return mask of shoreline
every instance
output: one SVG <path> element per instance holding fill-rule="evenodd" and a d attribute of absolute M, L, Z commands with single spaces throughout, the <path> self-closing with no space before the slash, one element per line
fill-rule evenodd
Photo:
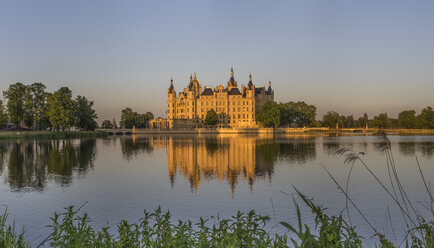
<path fill-rule="evenodd" d="M 369 129 L 359 129 L 355 128 L 343 129 L 313 128 L 246 128 L 244 129 L 240 128 L 236 129 L 228 128 L 216 128 L 214 129 L 199 128 L 195 129 L 120 129 L 97 129 L 100 131 L 104 131 L 110 133 L 110 135 L 122 135 L 126 134 L 130 135 L 133 134 L 156 135 L 160 134 L 169 135 L 183 134 L 204 135 L 208 134 L 212 135 L 231 134 L 250 134 L 263 135 L 286 134 L 290 135 L 309 134 L 352 134 L 356 135 L 371 134 L 369 135 L 376 134 L 381 130 L 390 135 L 398 134 L 409 135 L 434 135 L 434 129 L 379 129 L 375 128 Z"/>
<path fill-rule="evenodd" d="M 95 131 L 38 131 L 0 131 L 0 140 L 15 139 L 57 139 L 78 138 L 86 138 L 90 137 L 95 138 L 106 137 L 109 135 L 107 131 L 97 130 Z"/>

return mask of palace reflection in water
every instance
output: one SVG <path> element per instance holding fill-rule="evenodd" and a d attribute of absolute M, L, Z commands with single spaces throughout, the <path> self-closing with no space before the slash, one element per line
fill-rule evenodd
<path fill-rule="evenodd" d="M 261 180 L 271 182 L 275 168 L 279 163 L 284 166 L 313 164 L 318 153 L 330 156 L 339 148 L 346 147 L 366 152 L 369 144 L 375 151 L 381 151 L 381 146 L 375 138 L 368 141 L 361 139 L 354 145 L 351 140 L 345 141 L 335 137 L 325 138 L 309 136 L 287 137 L 280 138 L 274 137 L 242 136 L 201 136 L 138 136 L 110 137 L 106 139 L 43 140 L 37 141 L 0 141 L 0 174 L 3 178 L 3 185 L 7 185 L 13 191 L 27 191 L 32 190 L 43 191 L 49 182 L 64 187 L 70 186 L 73 181 L 74 177 L 83 177 L 94 167 L 97 149 L 103 151 L 109 149 L 120 150 L 122 155 L 121 161 L 127 162 L 138 159 L 146 164 L 150 155 L 157 149 L 167 155 L 167 172 L 171 187 L 175 185 L 177 178 L 182 177 L 188 181 L 192 191 L 196 192 L 204 181 L 214 180 L 229 184 L 232 192 L 240 181 L 248 183 L 251 189 L 256 181 Z M 406 139 L 397 141 L 398 154 L 409 157 L 417 155 L 431 159 L 434 153 L 434 142 L 428 139 L 415 142 L 411 140 Z"/>
<path fill-rule="evenodd" d="M 173 187 L 178 173 L 189 181 L 192 191 L 196 191 L 203 180 L 217 180 L 221 182 L 226 181 L 229 183 L 232 191 L 233 192 L 239 180 L 247 181 L 251 188 L 255 180 L 264 179 L 271 181 L 274 170 L 275 163 L 279 160 L 284 160 L 290 163 L 304 163 L 316 157 L 315 141 L 313 137 L 305 138 L 300 138 L 289 140 L 279 140 L 245 136 L 236 136 L 222 137 L 218 136 L 198 137 L 168 137 L 164 136 L 148 137 L 133 137 L 130 139 L 122 139 L 122 150 L 125 158 L 130 159 L 141 153 L 148 153 L 155 148 L 162 148 L 167 150 L 168 176 Z"/>

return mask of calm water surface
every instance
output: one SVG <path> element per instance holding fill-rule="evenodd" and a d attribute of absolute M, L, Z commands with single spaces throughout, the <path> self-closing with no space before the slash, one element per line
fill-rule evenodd
<path fill-rule="evenodd" d="M 345 207 L 345 199 L 319 164 L 323 163 L 343 186 L 350 166 L 342 164 L 345 158 L 334 153 L 339 148 L 345 147 L 366 153 L 365 162 L 387 183 L 386 159 L 381 149 L 381 138 L 374 136 L 272 136 L 133 136 L 102 139 L 24 141 L 0 141 L 0 208 L 8 207 L 10 223 L 13 219 L 18 227 L 25 226 L 27 239 L 34 245 L 39 244 L 49 233 L 50 216 L 70 205 L 79 206 L 88 201 L 83 210 L 91 216 L 93 224 L 98 227 L 115 226 L 122 218 L 133 222 L 143 216 L 143 210 L 153 210 L 159 206 L 170 211 L 175 218 L 197 220 L 201 216 L 210 216 L 218 213 L 227 218 L 238 210 L 245 211 L 255 209 L 259 214 L 272 216 L 273 222 L 270 226 L 273 232 L 285 232 L 283 228 L 275 224 L 274 220 L 296 223 L 296 217 L 291 198 L 287 194 L 293 194 L 291 184 L 315 199 L 317 203 L 326 206 L 330 213 L 339 213 Z M 407 192 L 414 201 L 428 202 L 428 198 L 421 181 L 415 159 L 417 155 L 426 178 L 432 182 L 434 178 L 434 136 L 389 136 L 399 175 Z M 402 224 L 402 218 L 398 210 L 376 183 L 359 164 L 354 168 L 350 184 L 350 194 L 356 203 L 374 224 L 391 238 L 390 224 L 387 219 L 386 205 L 389 205 L 395 230 Z M 367 237 L 366 244 L 372 244 L 372 232 L 364 221 L 351 209 L 353 224 L 357 225 L 360 234 Z M 303 220 L 310 224 L 314 223 L 307 208 L 303 213 Z M 403 233 L 397 232 L 398 238 L 403 237 Z"/>

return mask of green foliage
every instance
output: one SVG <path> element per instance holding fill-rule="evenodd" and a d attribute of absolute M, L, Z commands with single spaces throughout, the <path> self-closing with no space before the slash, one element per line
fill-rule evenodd
<path fill-rule="evenodd" d="M 7 115 L 5 107 L 2 100 L 0 100 L 0 128 L 6 125 L 8 120 L 7 119 Z"/>
<path fill-rule="evenodd" d="M 208 111 L 206 115 L 205 121 L 205 125 L 212 125 L 210 126 L 217 125 L 219 122 L 219 118 L 217 114 L 214 110 L 215 109 L 212 109 Z"/>
<path fill-rule="evenodd" d="M 263 105 L 262 105 L 260 109 L 258 114 L 256 116 L 256 121 L 257 121 L 263 125 L 261 126 L 268 127 L 277 127 L 280 125 L 281 115 L 280 109 L 278 104 L 276 102 L 272 101 L 268 101 Z"/>
<path fill-rule="evenodd" d="M 279 223 L 288 229 L 288 230 L 296 235 L 300 242 L 299 243 L 294 239 L 290 238 L 294 247 L 307 248 L 320 248 L 324 247 L 343 248 L 358 248 L 362 247 L 361 237 L 355 232 L 355 228 L 350 226 L 346 223 L 341 215 L 337 216 L 329 216 L 324 213 L 325 209 L 314 204 L 312 199 L 310 199 L 295 188 L 298 195 L 315 216 L 315 225 L 318 229 L 319 235 L 313 235 L 308 225 L 302 225 L 300 206 L 299 207 L 294 198 L 294 203 L 296 210 L 298 222 L 298 229 L 285 222 L 281 222 Z"/>
<path fill-rule="evenodd" d="M 113 128 L 117 129 L 118 127 L 115 119 L 113 117 L 112 124 L 112 128 Z M 153 119 L 153 114 L 152 117 L 151 119 Z"/>
<path fill-rule="evenodd" d="M 89 224 L 90 220 L 87 214 L 79 215 L 73 207 L 68 207 L 64 213 L 60 214 L 56 213 L 52 219 L 52 232 L 48 241 L 51 247 L 175 247 L 287 247 L 287 237 L 278 235 L 272 236 L 263 229 L 269 221 L 269 217 L 258 216 L 253 210 L 246 214 L 239 212 L 230 219 L 223 219 L 218 216 L 206 219 L 201 218 L 199 222 L 194 224 L 190 221 L 172 221 L 171 216 L 169 212 L 163 213 L 159 207 L 154 213 L 144 212 L 144 216 L 138 223 L 129 223 L 124 220 L 118 224 L 116 233 L 111 232 L 109 227 L 104 227 L 101 231 L 96 230 Z"/>
<path fill-rule="evenodd" d="M 24 107 L 24 102 L 26 90 L 26 86 L 20 82 L 10 85 L 8 90 L 3 92 L 3 96 L 8 100 L 7 105 L 7 109 L 10 120 L 13 123 L 19 128 L 21 123 L 24 119 L 25 110 Z"/>
<path fill-rule="evenodd" d="M 333 111 L 328 111 L 323 117 L 323 123 L 326 127 L 333 128 L 337 128 L 340 126 L 342 126 L 342 120 L 340 116 L 337 112 Z"/>
<path fill-rule="evenodd" d="M 407 110 L 399 113 L 398 117 L 398 121 L 399 127 L 406 128 L 415 128 L 416 126 L 416 112 L 413 110 Z"/>
<path fill-rule="evenodd" d="M 113 126 L 112 122 L 108 120 L 104 120 L 101 125 L 101 128 L 106 129 L 112 129 L 113 127 Z"/>
<path fill-rule="evenodd" d="M 306 127 L 311 125 L 311 123 L 315 121 L 316 111 L 316 107 L 313 105 L 309 105 L 303 102 L 289 102 L 285 103 L 279 103 L 280 114 L 281 116 L 280 125 L 287 125 L 299 127 Z"/>
<path fill-rule="evenodd" d="M 93 101 L 89 101 L 86 97 L 80 96 L 78 96 L 75 100 L 75 118 L 76 126 L 82 130 L 94 130 L 97 126 L 97 122 L 94 120 L 98 117 L 97 116 L 94 109 L 92 108 L 94 103 Z"/>
<path fill-rule="evenodd" d="M 147 114 L 140 114 L 136 112 L 135 112 L 130 108 L 128 107 L 122 110 L 120 125 L 120 126 L 124 128 L 131 128 L 134 126 L 137 128 L 147 128 L 149 120 L 153 119 L 154 117 L 152 113 L 150 112 L 145 113 Z"/>
<path fill-rule="evenodd" d="M 58 129 L 62 128 L 62 130 L 69 128 L 74 124 L 75 118 L 75 103 L 72 98 L 72 94 L 71 90 L 67 87 L 62 87 L 57 91 L 56 91 L 51 95 L 49 95 L 48 100 L 48 114 L 49 120 L 52 126 L 58 130 Z"/>
<path fill-rule="evenodd" d="M 373 120 L 372 120 L 371 124 L 373 127 L 382 128 L 388 128 L 390 127 L 389 123 L 389 119 L 388 118 L 387 113 L 381 113 L 377 116 L 374 116 Z"/>
<path fill-rule="evenodd" d="M 432 108 L 428 106 L 421 111 L 420 115 L 417 116 L 417 127 L 419 128 L 430 129 L 434 129 L 434 112 Z"/>
<path fill-rule="evenodd" d="M 30 248 L 30 244 L 24 241 L 24 231 L 18 234 L 15 230 L 15 226 L 7 226 L 6 223 L 8 215 L 6 209 L 2 215 L 0 215 L 0 247 L 3 248 Z"/>

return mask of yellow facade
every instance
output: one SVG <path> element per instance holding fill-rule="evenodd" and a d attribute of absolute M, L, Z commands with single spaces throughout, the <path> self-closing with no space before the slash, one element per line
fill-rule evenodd
<path fill-rule="evenodd" d="M 171 84 L 168 90 L 167 111 L 167 118 L 170 124 L 172 120 L 186 119 L 204 121 L 206 117 L 207 112 L 212 109 L 219 115 L 219 127 L 246 128 L 253 128 L 258 126 L 255 120 L 255 116 L 258 112 L 260 108 L 265 102 L 274 100 L 274 92 L 271 88 L 271 82 L 269 82 L 268 89 L 264 87 L 255 87 L 252 81 L 252 77 L 250 74 L 247 86 L 241 85 L 241 91 L 238 87 L 238 84 L 234 77 L 233 69 L 231 69 L 231 74 L 230 79 L 227 83 L 226 87 L 220 85 L 214 88 L 206 87 L 202 88 L 200 82 L 197 78 L 196 73 L 190 77 L 190 83 L 184 90 L 177 95 L 173 86 L 173 80 L 171 80 Z M 173 124 L 170 128 L 177 128 Z"/>

